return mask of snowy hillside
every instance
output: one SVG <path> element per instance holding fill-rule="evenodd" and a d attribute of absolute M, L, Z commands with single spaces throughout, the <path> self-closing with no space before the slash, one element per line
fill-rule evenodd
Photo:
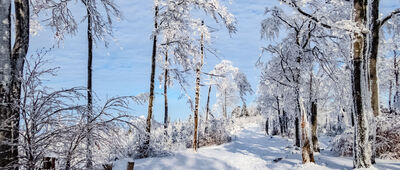
<path fill-rule="evenodd" d="M 316 154 L 316 164 L 311 164 L 301 165 L 301 155 L 300 150 L 293 147 L 293 141 L 277 136 L 272 136 L 266 135 L 259 125 L 253 124 L 238 133 L 231 143 L 216 146 L 200 148 L 196 154 L 190 149 L 178 152 L 174 152 L 172 156 L 151 158 L 135 160 L 135 170 L 145 170 L 158 169 L 163 170 L 167 169 L 182 170 L 196 169 L 201 170 L 207 169 L 209 170 L 214 169 L 219 170 L 240 169 L 244 170 L 267 169 L 281 170 L 284 169 L 304 169 L 308 170 L 313 169 L 317 170 L 328 169 L 352 169 L 353 163 L 351 157 L 337 157 L 331 152 L 323 149 L 320 154 Z M 400 169 L 400 161 L 378 160 L 374 168 L 381 169 Z M 113 163 L 115 170 L 126 170 L 127 160 L 120 160 Z M 329 139 L 325 137 L 321 141 L 321 149 L 328 146 Z"/>

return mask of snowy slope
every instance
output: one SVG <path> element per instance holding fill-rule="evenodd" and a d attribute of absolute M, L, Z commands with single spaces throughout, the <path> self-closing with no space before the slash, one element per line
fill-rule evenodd
<path fill-rule="evenodd" d="M 165 169 L 184 170 L 198 169 L 201 170 L 208 169 L 206 170 L 214 169 L 218 170 L 231 169 L 256 170 L 263 169 L 274 169 L 278 170 L 287 169 L 323 170 L 324 169 L 352 169 L 352 158 L 344 157 L 336 157 L 328 151 L 324 151 L 320 154 L 316 154 L 315 160 L 318 165 L 313 164 L 301 165 L 301 158 L 300 151 L 293 148 L 293 142 L 287 139 L 275 136 L 266 136 L 256 124 L 245 129 L 238 133 L 233 142 L 224 145 L 202 148 L 195 154 L 191 149 L 179 152 L 175 152 L 173 156 L 135 160 L 135 170 Z M 376 169 L 400 169 L 400 161 L 377 160 Z M 126 160 L 121 160 L 114 163 L 116 170 L 126 170 Z M 327 146 L 323 142 L 320 146 Z M 279 162 L 276 158 L 282 158 Z"/>

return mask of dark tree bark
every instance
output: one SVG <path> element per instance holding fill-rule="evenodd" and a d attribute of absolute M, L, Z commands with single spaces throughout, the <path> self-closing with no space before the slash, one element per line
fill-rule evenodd
<path fill-rule="evenodd" d="M 389 87 L 389 91 L 388 102 L 389 110 L 391 113 L 393 109 L 392 108 L 392 88 L 393 84 L 392 80 L 390 80 Z"/>
<path fill-rule="evenodd" d="M 371 20 L 370 31 L 370 37 L 369 44 L 370 42 L 369 49 L 369 68 L 371 94 L 371 104 L 373 111 L 374 115 L 377 116 L 380 114 L 379 103 L 379 88 L 378 79 L 377 64 L 379 44 L 380 36 L 379 37 L 380 31 L 380 29 L 381 25 L 379 19 L 379 0 L 372 0 L 371 2 L 371 6 L 370 10 L 371 16 L 370 15 Z"/>
<path fill-rule="evenodd" d="M 318 123 L 317 118 L 317 101 L 318 100 L 314 99 L 313 86 L 313 75 L 312 70 L 311 68 L 310 81 L 310 93 L 309 100 L 311 105 L 310 110 L 311 114 L 311 123 L 312 127 L 311 128 L 311 136 L 312 144 L 313 144 L 312 148 L 314 152 L 320 152 L 320 151 L 317 134 L 317 127 Z"/>
<path fill-rule="evenodd" d="M 284 128 L 284 134 L 287 135 L 288 131 L 288 117 L 286 112 L 283 108 L 282 114 L 283 112 L 282 118 L 283 116 L 283 128 L 284 126 L 283 130 Z"/>
<path fill-rule="evenodd" d="M 200 91 L 200 86 L 201 70 L 203 65 L 204 49 L 204 45 L 203 32 L 201 35 L 201 56 L 199 65 L 197 65 L 196 72 L 196 85 L 195 98 L 195 102 L 194 121 L 194 134 L 193 147 L 194 151 L 197 151 L 198 145 L 198 133 L 197 135 L 198 129 L 198 117 L 199 109 Z M 204 21 L 202 21 L 202 26 L 204 25 Z"/>
<path fill-rule="evenodd" d="M 299 119 L 297 115 L 295 118 L 295 146 L 300 147 L 300 136 L 299 138 L 300 134 L 299 123 Z"/>
<path fill-rule="evenodd" d="M 283 119 L 281 115 L 281 110 L 280 105 L 279 96 L 275 96 L 277 103 L 277 113 L 279 121 L 280 133 L 283 137 L 283 130 L 284 132 L 283 127 L 283 122 L 282 118 Z"/>
<path fill-rule="evenodd" d="M 279 122 L 280 132 L 281 136 L 285 136 L 282 134 L 284 134 L 284 130 L 283 127 L 284 129 L 283 124 L 283 120 L 281 116 L 277 117 L 279 118 Z"/>
<path fill-rule="evenodd" d="M 0 122 L 2 122 L 0 125 L 0 168 L 5 168 L 13 163 L 14 159 L 11 153 L 12 145 L 10 145 L 12 138 L 11 122 L 10 119 L 12 115 L 10 94 L 11 88 L 11 67 L 10 69 L 11 61 L 11 1 L 7 0 L 2 0 L 0 3 L 0 21 L 4 21 L 0 23 L 0 48 L 3 50 L 0 50 Z"/>
<path fill-rule="evenodd" d="M 93 92 L 92 87 L 92 68 L 93 54 L 93 50 L 92 21 L 92 17 L 90 12 L 88 8 L 87 11 L 87 20 L 88 18 L 87 27 L 87 31 L 88 49 L 88 53 L 87 74 L 87 118 L 86 116 L 88 127 L 87 125 L 86 150 L 86 167 L 87 169 L 91 169 L 93 165 L 92 160 L 92 139 L 90 123 L 92 118 L 93 110 L 93 101 L 92 96 Z M 88 0 L 85 5 L 90 6 L 91 1 L 89 0 Z"/>
<path fill-rule="evenodd" d="M 353 76 L 354 102 L 354 109 L 356 118 L 355 121 L 355 144 L 354 153 L 355 157 L 354 162 L 354 168 L 367 168 L 371 167 L 371 150 L 368 138 L 369 133 L 368 132 L 367 112 L 364 109 L 364 104 L 363 93 L 366 93 L 368 88 L 366 83 L 362 83 L 367 80 L 365 80 L 364 76 L 367 70 L 363 67 L 364 63 L 364 58 L 366 42 L 366 34 L 358 32 L 354 32 L 352 37 L 353 39 L 352 49 L 354 74 Z M 353 21 L 360 27 L 366 26 L 367 20 L 367 0 L 353 0 Z"/>
<path fill-rule="evenodd" d="M 311 104 L 311 112 L 312 134 L 312 138 L 313 148 L 314 152 L 320 152 L 320 150 L 318 140 L 317 129 L 318 121 L 317 117 L 318 113 L 317 106 L 317 101 L 313 101 Z"/>
<path fill-rule="evenodd" d="M 206 112 L 206 121 L 208 121 L 209 111 L 210 111 L 209 108 L 210 99 L 211 89 L 212 86 L 210 84 L 209 86 L 207 99 Z"/>
<path fill-rule="evenodd" d="M 157 42 L 157 35 L 158 34 L 154 33 L 153 38 L 153 47 L 151 61 L 152 61 L 151 66 L 150 84 L 149 97 L 148 113 L 146 123 L 147 124 L 146 129 L 146 138 L 144 142 L 144 148 L 142 149 L 143 153 L 144 151 L 143 156 L 146 157 L 148 156 L 148 150 L 150 142 L 151 125 L 153 110 L 154 90 L 155 77 L 156 67 L 156 62 Z M 157 30 L 158 28 L 158 24 L 157 20 L 158 14 L 158 6 L 155 6 L 154 26 L 154 30 Z"/>
<path fill-rule="evenodd" d="M 11 48 L 11 1 L 0 1 L 0 17 L 1 21 L 0 26 L 0 45 L 2 49 L 0 52 L 0 61 L 5 62 L 0 64 L 1 79 L 0 80 L 0 120 L 5 127 L 0 127 L 0 142 L 2 143 L 0 146 L 0 167 L 9 167 L 6 169 L 18 169 L 18 147 L 20 111 L 18 106 L 20 104 L 21 86 L 21 79 L 23 72 L 24 63 L 29 46 L 29 0 L 14 0 L 15 12 L 15 39 L 12 51 Z"/>
<path fill-rule="evenodd" d="M 295 136 L 296 140 L 295 145 L 298 147 L 302 146 L 301 145 L 301 140 L 300 123 L 299 118 L 303 117 L 301 112 L 302 112 L 300 104 L 300 87 L 299 81 L 300 75 L 300 71 L 301 70 L 297 69 L 298 75 L 296 75 L 296 87 L 295 91 L 296 99 L 296 106 L 297 112 L 295 120 Z M 300 57 L 297 58 L 299 64 L 300 66 Z"/>
<path fill-rule="evenodd" d="M 168 97 L 167 93 L 168 87 L 168 47 L 167 50 L 165 54 L 165 60 L 164 77 L 164 128 L 166 129 L 168 126 Z"/>
<path fill-rule="evenodd" d="M 397 113 L 398 102 L 399 100 L 399 84 L 400 86 L 399 79 L 399 73 L 400 73 L 399 71 L 397 57 L 397 53 L 394 49 L 393 53 L 394 51 L 394 62 L 393 60 L 394 68 L 394 72 L 395 80 L 394 85 L 395 83 L 395 89 L 394 89 L 395 91 L 393 99 L 393 103 L 394 109 Z"/>
<path fill-rule="evenodd" d="M 20 106 L 21 86 L 21 79 L 23 72 L 24 64 L 28 50 L 29 46 L 29 22 L 30 18 L 29 7 L 29 0 L 14 0 L 15 10 L 15 19 L 16 17 L 15 26 L 15 40 L 12 53 L 11 65 L 12 77 L 12 89 L 11 98 L 13 103 Z M 19 134 L 20 111 L 18 107 L 13 107 L 12 132 L 12 142 L 14 145 L 12 149 L 12 156 L 15 162 L 18 163 L 18 147 L 17 149 Z M 18 167 L 14 168 L 18 170 Z"/>

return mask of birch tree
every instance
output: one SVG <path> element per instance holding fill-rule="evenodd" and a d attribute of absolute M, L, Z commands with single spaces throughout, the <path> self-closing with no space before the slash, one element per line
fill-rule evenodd
<path fill-rule="evenodd" d="M 196 77 L 195 96 L 195 101 L 194 120 L 194 132 L 193 147 L 194 151 L 197 151 L 198 145 L 198 123 L 200 98 L 200 87 L 201 71 L 203 66 L 204 60 L 204 34 L 202 31 L 201 35 L 200 42 L 201 53 L 200 51 L 200 62 L 197 64 L 196 69 Z M 202 26 L 204 26 L 204 21 L 201 22 Z"/>

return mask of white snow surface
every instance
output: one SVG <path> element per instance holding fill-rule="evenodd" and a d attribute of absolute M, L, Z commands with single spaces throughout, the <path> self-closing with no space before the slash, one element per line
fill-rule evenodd
<path fill-rule="evenodd" d="M 327 150 L 329 139 L 326 137 L 321 137 L 321 153 L 315 153 L 315 159 L 316 163 L 301 164 L 301 154 L 299 149 L 293 147 L 293 141 L 277 136 L 269 136 L 261 129 L 259 125 L 253 124 L 240 131 L 233 137 L 233 141 L 229 143 L 217 146 L 199 148 L 197 153 L 191 149 L 175 152 L 171 156 L 163 157 L 157 157 L 135 160 L 134 170 L 198 170 L 236 170 L 234 169 L 243 170 L 279 170 L 292 169 L 315 170 L 340 169 L 352 169 L 353 165 L 353 161 L 351 157 L 339 157 Z M 378 160 L 376 165 L 371 169 L 385 169 L 400 170 L 400 160 Z M 115 161 L 113 170 L 126 170 L 127 162 L 133 160 L 127 159 Z M 282 160 L 277 161 L 278 158 Z"/>

